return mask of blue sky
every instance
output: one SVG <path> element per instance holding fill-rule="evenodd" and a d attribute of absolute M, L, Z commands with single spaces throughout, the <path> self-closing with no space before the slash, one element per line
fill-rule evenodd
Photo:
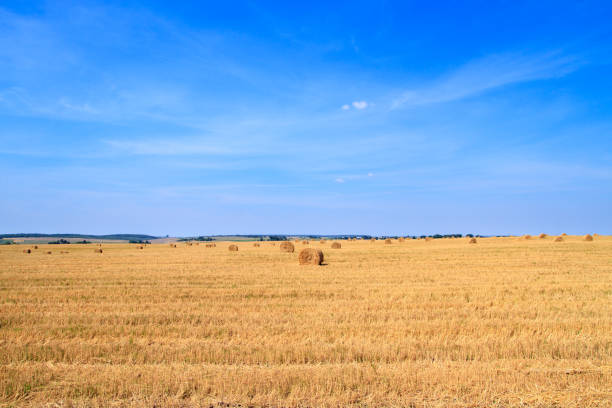
<path fill-rule="evenodd" d="M 390 234 L 465 233 L 495 234 L 612 232 L 612 6 L 603 2 L 450 2 L 445 6 L 414 2 L 355 2 L 290 4 L 286 2 L 45 2 L 3 1 L 0 10 L 0 232 L 144 233 L 177 235 L 251 233 Z"/>

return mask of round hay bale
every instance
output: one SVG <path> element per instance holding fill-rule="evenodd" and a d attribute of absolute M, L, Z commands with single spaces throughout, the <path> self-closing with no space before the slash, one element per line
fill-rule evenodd
<path fill-rule="evenodd" d="M 140 248 L 141 250 L 145 248 L 143 246 L 139 246 L 139 250 Z"/>
<path fill-rule="evenodd" d="M 554 242 L 563 242 L 564 240 L 562 236 L 559 236 L 555 238 Z"/>
<path fill-rule="evenodd" d="M 388 238 L 387 240 L 386 238 L 384 243 L 387 244 L 392 244 L 392 240 Z"/>
<path fill-rule="evenodd" d="M 204 246 L 207 248 L 211 248 L 216 247 L 216 244 L 214 243 L 208 243 Z"/>
<path fill-rule="evenodd" d="M 51 251 L 47 251 L 46 254 L 52 254 L 52 252 Z"/>
<path fill-rule="evenodd" d="M 560 235 L 564 237 L 568 235 L 566 233 L 562 233 L 562 234 Z"/>
<path fill-rule="evenodd" d="M 36 245 L 35 244 L 34 249 L 38 249 L 38 246 Z"/>
<path fill-rule="evenodd" d="M 233 244 L 231 244 L 230 246 L 229 244 L 228 250 L 231 251 L 238 251 L 238 246 Z"/>
<path fill-rule="evenodd" d="M 293 243 L 287 241 L 280 243 L 280 250 L 283 252 L 293 253 L 295 250 Z"/>
<path fill-rule="evenodd" d="M 30 254 L 31 253 L 31 249 L 26 249 L 28 250 L 23 250 L 23 254 L 24 253 Z"/>
<path fill-rule="evenodd" d="M 470 245 L 471 244 L 475 244 L 477 243 L 477 239 L 473 237 L 469 240 Z"/>
<path fill-rule="evenodd" d="M 101 248 L 97 248 L 93 250 L 95 251 L 93 252 L 98 253 L 103 253 L 103 249 Z"/>
<path fill-rule="evenodd" d="M 431 237 L 426 237 L 425 240 L 427 242 L 433 240 L 433 238 Z"/>
<path fill-rule="evenodd" d="M 376 240 L 375 238 L 371 238 L 370 241 L 371 242 L 373 243 L 377 241 Z"/>
<path fill-rule="evenodd" d="M 331 244 L 331 248 L 334 249 L 341 249 L 341 243 L 339 242 L 334 242 Z"/>
<path fill-rule="evenodd" d="M 304 240 L 303 239 L 302 244 L 307 245 L 309 244 L 309 241 L 308 240 Z"/>
<path fill-rule="evenodd" d="M 253 246 L 256 247 L 260 247 L 260 244 L 258 243 L 254 243 Z"/>
<path fill-rule="evenodd" d="M 298 257 L 300 265 L 320 265 L 324 261 L 324 257 L 323 253 L 320 249 L 310 248 L 305 248 L 300 252 Z"/>
<path fill-rule="evenodd" d="M 324 240 L 320 240 L 320 244 L 326 244 L 326 241 Z"/>
<path fill-rule="evenodd" d="M 172 243 L 170 243 L 169 246 L 173 248 L 176 248 L 177 247 L 176 244 Z"/>
<path fill-rule="evenodd" d="M 522 236 L 522 239 L 528 240 L 532 238 L 531 236 L 532 235 L 526 234 Z"/>
<path fill-rule="evenodd" d="M 541 239 L 545 239 L 549 236 L 546 235 L 548 234 L 543 233 L 539 234 L 538 238 Z"/>
<path fill-rule="evenodd" d="M 275 242 L 272 242 L 271 245 L 274 246 L 276 245 Z"/>
<path fill-rule="evenodd" d="M 406 240 L 402 237 L 401 237 L 397 240 L 401 243 L 405 241 Z"/>
<path fill-rule="evenodd" d="M 593 241 L 593 237 L 589 234 L 587 234 L 584 236 L 584 240 L 587 241 Z"/>

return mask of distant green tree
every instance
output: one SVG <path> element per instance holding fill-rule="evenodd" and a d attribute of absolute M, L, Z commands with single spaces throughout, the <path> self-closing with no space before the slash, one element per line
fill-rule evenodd
<path fill-rule="evenodd" d="M 49 244 L 70 244 L 70 241 L 67 240 L 62 238 L 56 241 L 51 241 L 47 243 Z"/>

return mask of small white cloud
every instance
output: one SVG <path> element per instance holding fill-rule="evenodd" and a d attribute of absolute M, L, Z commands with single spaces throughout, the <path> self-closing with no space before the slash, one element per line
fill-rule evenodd
<path fill-rule="evenodd" d="M 369 104 L 365 101 L 356 101 L 352 102 L 353 107 L 360 110 L 365 109 L 368 105 Z"/>
<path fill-rule="evenodd" d="M 370 172 L 366 175 L 368 175 L 368 177 L 373 177 L 373 173 Z"/>
<path fill-rule="evenodd" d="M 337 178 L 334 180 L 338 183 L 344 183 L 345 180 L 342 178 Z"/>
<path fill-rule="evenodd" d="M 349 110 L 350 108 L 351 107 L 347 104 L 344 105 L 340 108 L 343 110 Z"/>

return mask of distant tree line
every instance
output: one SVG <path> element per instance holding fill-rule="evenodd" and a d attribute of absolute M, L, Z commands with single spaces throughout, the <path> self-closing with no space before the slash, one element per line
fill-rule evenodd
<path fill-rule="evenodd" d="M 70 244 L 70 241 L 67 240 L 62 238 L 63 239 L 61 239 L 54 241 L 49 241 L 48 244 Z"/>
<path fill-rule="evenodd" d="M 178 239 L 179 242 L 190 241 L 213 241 L 214 239 L 210 237 L 202 236 L 198 236 L 200 237 L 182 238 Z"/>
<path fill-rule="evenodd" d="M 234 237 L 247 238 L 254 239 L 260 241 L 287 241 L 287 235 L 219 235 L 217 236 L 209 236 L 187 237 L 178 239 L 179 242 L 190 241 L 214 241 L 218 238 L 229 237 Z"/>
<path fill-rule="evenodd" d="M 58 239 L 60 240 L 52 241 L 48 242 L 48 244 L 71 244 L 71 242 L 69 240 L 63 239 Z M 78 241 L 72 242 L 72 244 L 91 244 L 91 241 L 83 240 L 82 241 Z"/>
<path fill-rule="evenodd" d="M 461 234 L 434 234 L 432 235 L 422 235 L 418 237 L 421 238 L 421 239 L 429 237 L 436 239 L 447 238 L 461 238 L 464 236 Z M 468 234 L 468 236 L 470 235 L 472 234 Z M 417 237 L 413 237 L 413 239 L 415 238 Z"/>
<path fill-rule="evenodd" d="M 56 238 L 68 238 L 91 239 L 123 240 L 149 240 L 158 238 L 155 236 L 139 234 L 121 234 L 99 235 L 75 234 L 52 234 L 30 233 L 18 233 L 16 234 L 6 234 L 0 235 L 0 237 L 9 238 L 49 238 L 47 237 Z"/>
<path fill-rule="evenodd" d="M 283 235 L 272 235 L 268 236 L 270 241 L 287 241 L 287 236 Z"/>

